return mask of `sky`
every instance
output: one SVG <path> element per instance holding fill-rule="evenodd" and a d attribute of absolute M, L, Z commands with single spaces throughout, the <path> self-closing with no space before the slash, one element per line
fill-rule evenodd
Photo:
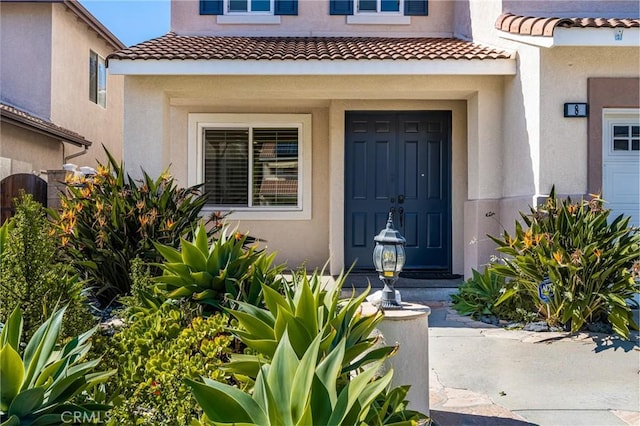
<path fill-rule="evenodd" d="M 169 31 L 170 23 L 170 0 L 79 0 L 80 3 L 127 46 L 133 45 L 165 34 Z"/>

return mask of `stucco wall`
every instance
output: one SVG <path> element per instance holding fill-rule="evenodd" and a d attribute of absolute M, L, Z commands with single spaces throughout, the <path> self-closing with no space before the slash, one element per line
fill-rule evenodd
<path fill-rule="evenodd" d="M 0 174 L 0 179 L 15 173 L 33 173 L 40 174 L 41 171 L 60 168 L 62 163 L 63 153 L 61 144 L 56 140 L 11 124 L 2 123 L 0 130 L 0 157 L 7 159 L 12 161 L 12 166 Z M 23 143 L 26 139 L 30 143 Z"/>
<path fill-rule="evenodd" d="M 384 76 L 363 78 L 354 76 L 242 77 L 230 76 L 160 77 L 126 76 L 125 159 L 128 172 L 136 174 L 141 164 L 150 175 L 157 175 L 171 164 L 171 171 L 182 185 L 187 185 L 187 138 L 188 114 L 206 112 L 245 113 L 310 113 L 313 117 L 313 202 L 312 219 L 308 221 L 243 221 L 239 228 L 268 240 L 270 249 L 280 252 L 278 260 L 287 261 L 292 267 L 306 260 L 310 267 L 322 266 L 331 257 L 331 273 L 337 273 L 343 265 L 344 183 L 344 111 L 356 110 L 451 110 L 453 117 L 453 175 L 453 273 L 462 273 L 464 268 L 464 204 L 470 195 L 469 181 L 480 195 L 493 196 L 492 188 L 500 183 L 502 100 L 502 77 L 442 76 Z M 472 172 L 467 163 L 475 164 Z"/>
<path fill-rule="evenodd" d="M 541 106 L 540 113 L 541 118 L 540 135 L 541 152 L 540 187 L 542 195 L 547 193 L 553 183 L 559 193 L 587 193 L 587 133 L 589 120 L 602 120 L 601 116 L 593 114 L 588 118 L 563 118 L 563 103 L 568 102 L 588 102 L 588 77 L 637 77 L 640 73 L 640 50 L 636 48 L 557 47 L 542 50 Z"/>
<path fill-rule="evenodd" d="M 622 1 L 618 0 L 594 1 L 576 0 L 539 0 L 533 1 L 511 0 L 503 0 L 503 11 L 515 14 L 538 16 L 581 17 L 606 17 L 611 18 L 634 17 L 638 18 L 638 2 L 635 0 L 626 0 Z"/>
<path fill-rule="evenodd" d="M 298 16 L 281 16 L 281 22 L 277 25 L 264 25 L 254 24 L 248 25 L 226 24 L 217 24 L 216 16 L 210 15 L 199 15 L 199 2 L 195 0 L 172 0 L 171 23 L 171 30 L 183 35 L 192 34 L 204 35 L 208 34 L 225 35 L 277 35 L 281 36 L 360 35 L 418 36 L 443 37 L 451 36 L 453 32 L 453 10 L 455 2 L 447 0 L 430 0 L 428 5 L 429 9 L 429 16 L 411 16 L 411 25 L 377 25 L 347 24 L 345 15 L 335 16 L 329 15 L 329 0 L 298 0 Z"/>
<path fill-rule="evenodd" d="M 107 160 L 102 145 L 103 143 L 116 158 L 121 159 L 123 122 L 123 77 L 107 74 L 107 99 L 105 108 L 89 100 L 89 59 L 91 49 L 104 58 L 115 49 L 107 43 L 62 4 L 54 4 L 52 14 L 52 48 L 54 61 L 51 70 L 51 121 L 58 125 L 73 130 L 94 143 L 86 155 L 73 159 L 74 164 L 95 166 L 97 158 L 103 163 Z"/>
<path fill-rule="evenodd" d="M 51 82 L 51 52 L 49 48 L 51 39 L 51 13 L 52 5 L 43 3 L 12 3 L 2 2 L 0 17 L 0 97 L 3 101 L 20 107 L 42 118 L 49 118 L 51 108 L 51 93 L 49 89 Z"/>

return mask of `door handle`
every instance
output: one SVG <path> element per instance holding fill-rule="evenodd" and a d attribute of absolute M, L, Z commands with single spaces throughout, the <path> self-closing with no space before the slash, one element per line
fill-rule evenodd
<path fill-rule="evenodd" d="M 394 214 L 395 216 L 395 207 L 390 207 L 389 212 L 391 215 L 392 218 Z"/>
<path fill-rule="evenodd" d="M 404 204 L 405 197 L 404 195 L 398 195 L 398 203 L 402 204 L 403 202 Z"/>
<path fill-rule="evenodd" d="M 399 221 L 401 229 L 403 227 L 404 211 L 403 207 L 400 207 L 399 210 Z"/>

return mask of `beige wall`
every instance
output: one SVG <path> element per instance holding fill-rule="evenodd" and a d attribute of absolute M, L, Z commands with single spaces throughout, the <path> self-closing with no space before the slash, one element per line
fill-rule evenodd
<path fill-rule="evenodd" d="M 96 158 L 106 161 L 102 143 L 119 159 L 122 154 L 123 109 L 123 77 L 108 75 L 107 88 L 107 109 L 103 108 L 89 100 L 89 53 L 92 49 L 103 57 L 116 50 L 62 3 L 37 2 L 3 3 L 1 4 L 0 39 L 0 48 L 2 55 L 0 62 L 0 97 L 3 101 L 36 116 L 79 134 L 94 143 L 86 154 L 69 160 L 79 165 L 96 166 Z M 67 144 L 63 147 L 59 141 L 39 135 L 21 132 L 25 137 L 21 143 L 14 138 L 18 133 L 13 132 L 11 139 L 2 140 L 3 151 L 12 152 L 13 157 L 3 154 L 7 158 L 23 159 L 33 165 L 33 170 L 48 169 L 61 169 L 65 156 L 83 151 L 83 148 Z M 55 149 L 49 146 L 57 143 Z"/>
<path fill-rule="evenodd" d="M 453 10 L 455 2 L 447 0 L 430 0 L 428 5 L 429 9 L 429 16 L 411 16 L 411 25 L 377 25 L 347 24 L 345 15 L 335 16 L 329 15 L 329 0 L 298 0 L 298 16 L 281 16 L 281 23 L 277 25 L 258 25 L 216 24 L 216 15 L 199 15 L 199 2 L 195 0 L 172 0 L 171 23 L 171 30 L 182 35 L 196 34 L 201 35 L 211 34 L 222 35 L 271 35 L 286 36 L 353 35 L 373 35 L 437 37 L 444 37 L 451 36 L 453 32 Z"/>
<path fill-rule="evenodd" d="M 51 121 L 58 125 L 77 132 L 94 143 L 85 156 L 74 158 L 71 162 L 81 165 L 96 166 L 96 159 L 106 163 L 106 156 L 102 147 L 103 143 L 116 158 L 121 159 L 123 123 L 123 76 L 107 75 L 107 94 L 106 109 L 89 100 L 89 57 L 91 49 L 104 58 L 115 49 L 108 44 L 62 4 L 54 4 L 52 14 L 53 18 L 52 38 L 53 64 L 51 68 Z"/>
<path fill-rule="evenodd" d="M 500 156 L 502 140 L 502 77 L 444 76 L 398 76 L 360 77 L 353 76 L 243 77 L 227 76 L 161 77 L 127 76 L 125 80 L 126 89 L 125 146 L 126 169 L 135 174 L 141 164 L 150 175 L 157 175 L 169 166 L 181 185 L 187 185 L 187 144 L 188 114 L 205 112 L 234 113 L 312 113 L 313 127 L 313 203 L 311 220 L 291 221 L 242 221 L 240 229 L 268 240 L 269 249 L 279 252 L 278 261 L 287 261 L 291 267 L 306 261 L 310 267 L 321 267 L 331 257 L 330 271 L 335 274 L 343 267 L 344 175 L 344 112 L 354 110 L 451 110 L 453 118 L 452 176 L 453 182 L 453 273 L 464 272 L 465 229 L 464 206 L 472 191 L 493 197 L 493 187 L 500 184 Z"/>
<path fill-rule="evenodd" d="M 635 0 L 626 0 L 622 1 L 618 0 L 594 1 L 576 0 L 539 0 L 533 1 L 511 0 L 502 0 L 504 11 L 516 14 L 538 16 L 584 17 L 607 17 L 612 18 L 631 17 L 638 18 L 638 2 Z"/>
<path fill-rule="evenodd" d="M 541 152 L 540 183 L 541 194 L 547 194 L 551 185 L 555 184 L 559 193 L 587 194 L 587 157 L 588 151 L 587 136 L 589 120 L 602 120 L 597 111 L 593 111 L 589 118 L 563 118 L 563 103 L 568 102 L 588 102 L 588 79 L 592 77 L 637 77 L 640 73 L 640 49 L 634 48 L 556 47 L 542 50 L 540 129 Z"/>
<path fill-rule="evenodd" d="M 43 171 L 51 169 L 57 169 L 61 167 L 63 155 L 63 150 L 60 142 L 55 139 L 45 136 L 11 124 L 3 123 L 0 127 L 0 158 L 4 159 L 8 167 L 3 167 L 0 171 L 0 180 L 14 173 L 34 173 L 39 174 Z M 29 144 L 24 142 L 29 140 Z M 44 175 L 40 177 L 47 178 Z"/>
<path fill-rule="evenodd" d="M 49 118 L 51 110 L 51 51 L 50 47 L 52 22 L 51 17 L 52 4 L 45 3 L 9 3 L 3 2 L 0 6 L 0 50 L 1 54 L 0 67 L 0 97 L 3 101 L 20 107 L 42 118 Z"/>

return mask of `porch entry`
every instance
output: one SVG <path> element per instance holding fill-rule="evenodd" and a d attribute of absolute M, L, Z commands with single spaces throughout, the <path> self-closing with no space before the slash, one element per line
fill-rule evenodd
<path fill-rule="evenodd" d="M 407 241 L 405 270 L 419 270 L 451 273 L 451 111 L 409 111 L 405 112 L 346 112 L 345 124 L 345 266 L 349 267 L 356 261 L 355 270 L 373 270 L 372 254 L 374 245 L 373 237 L 385 226 L 390 211 L 394 213 L 394 227 L 400 231 Z"/>

